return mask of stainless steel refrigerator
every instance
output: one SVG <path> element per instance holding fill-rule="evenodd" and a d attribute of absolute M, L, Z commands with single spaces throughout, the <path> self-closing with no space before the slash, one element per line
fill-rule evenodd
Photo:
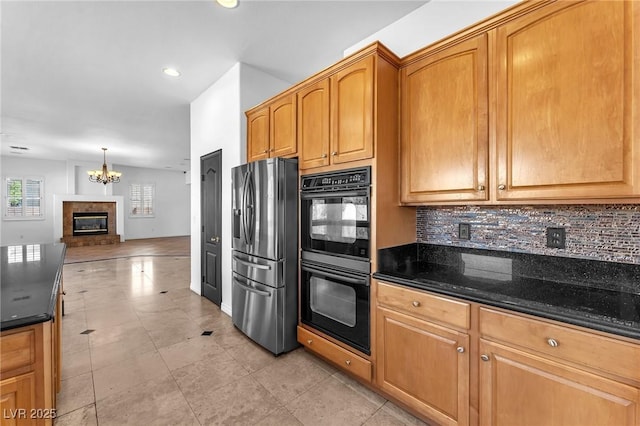
<path fill-rule="evenodd" d="M 273 158 L 249 163 L 232 169 L 232 223 L 233 231 L 232 254 L 232 317 L 234 325 L 256 342 L 276 355 L 293 349 L 298 346 L 296 337 L 298 290 L 297 270 L 298 234 L 298 163 L 296 159 Z"/>

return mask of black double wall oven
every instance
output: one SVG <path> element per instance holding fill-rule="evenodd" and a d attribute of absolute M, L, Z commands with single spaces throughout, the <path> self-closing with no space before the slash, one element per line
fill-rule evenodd
<path fill-rule="evenodd" d="M 366 354 L 370 354 L 370 187 L 370 167 L 303 176 L 301 183 L 301 322 L 306 324 Z"/>

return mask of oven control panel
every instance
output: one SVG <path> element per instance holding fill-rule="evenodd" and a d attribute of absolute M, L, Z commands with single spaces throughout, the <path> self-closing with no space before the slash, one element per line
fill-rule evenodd
<path fill-rule="evenodd" d="M 343 189 L 361 187 L 365 187 L 370 185 L 370 167 L 354 169 L 311 175 L 302 176 L 301 190 L 303 191 Z"/>

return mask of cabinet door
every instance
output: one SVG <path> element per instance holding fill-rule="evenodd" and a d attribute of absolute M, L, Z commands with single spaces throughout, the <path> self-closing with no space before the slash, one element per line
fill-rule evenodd
<path fill-rule="evenodd" d="M 374 57 L 370 56 L 342 70 L 331 77 L 331 101 L 332 123 L 331 156 L 332 163 L 336 164 L 373 157 L 373 117 L 374 68 L 375 62 Z"/>
<path fill-rule="evenodd" d="M 247 148 L 247 162 L 268 158 L 269 154 L 269 107 L 264 108 L 253 112 L 247 116 L 247 137 L 248 141 Z"/>
<path fill-rule="evenodd" d="M 378 385 L 387 392 L 417 411 L 443 425 L 466 425 L 469 421 L 469 336 L 465 334 L 386 309 L 377 307 L 377 343 L 378 347 L 376 369 Z"/>
<path fill-rule="evenodd" d="M 297 93 L 298 121 L 298 144 L 300 152 L 299 168 L 304 169 L 322 166 L 329 164 L 329 106 L 329 79 L 325 79 L 303 89 Z"/>
<path fill-rule="evenodd" d="M 630 426 L 640 424 L 640 391 L 633 387 L 602 377 L 560 364 L 550 360 L 480 339 L 480 352 L 488 361 L 480 361 L 480 424 L 496 426 L 557 426 L 600 426 L 605 425 Z"/>
<path fill-rule="evenodd" d="M 584 2 L 559 2 L 533 12 L 498 28 L 496 33 L 497 105 L 497 200 L 595 198 L 622 197 L 640 194 L 640 132 L 638 107 L 640 79 L 639 75 L 640 17 L 638 2 L 608 1 L 588 1 Z"/>
<path fill-rule="evenodd" d="M 292 94 L 274 102 L 270 107 L 271 120 L 270 125 L 270 157 L 274 157 L 295 156 L 297 152 L 296 127 L 296 103 L 295 94 Z"/>
<path fill-rule="evenodd" d="M 450 201 L 487 200 L 488 128 L 487 37 L 483 34 L 412 63 L 401 70 L 401 130 L 401 159 L 402 163 L 401 182 L 401 201 L 408 203 Z"/>
<path fill-rule="evenodd" d="M 1 394 L 0 392 L 0 401 L 1 425 L 36 425 L 36 420 L 31 415 L 31 409 L 41 408 L 36 406 L 35 395 L 35 372 L 25 374 L 0 381 Z"/>

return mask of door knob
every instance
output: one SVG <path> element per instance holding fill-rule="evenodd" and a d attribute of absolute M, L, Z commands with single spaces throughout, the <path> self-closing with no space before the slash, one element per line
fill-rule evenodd
<path fill-rule="evenodd" d="M 215 237 L 211 237 L 210 240 L 211 242 L 218 243 L 219 241 L 219 237 L 217 236 Z"/>
<path fill-rule="evenodd" d="M 481 360 L 485 362 L 489 361 L 489 359 L 490 359 L 488 355 L 484 354 L 482 354 L 480 358 L 481 358 Z"/>
<path fill-rule="evenodd" d="M 322 158 L 327 158 L 327 154 L 325 152 L 323 155 L 322 153 Z"/>
<path fill-rule="evenodd" d="M 500 184 L 498 187 L 499 190 L 505 190 L 506 188 L 507 187 L 503 184 Z"/>
<path fill-rule="evenodd" d="M 456 348 L 457 352 L 462 353 L 463 353 L 465 352 L 465 348 L 461 346 L 460 346 Z"/>
<path fill-rule="evenodd" d="M 485 190 L 485 186 L 483 185 L 479 185 L 478 187 L 478 191 L 483 191 Z"/>
<path fill-rule="evenodd" d="M 332 152 L 333 157 L 334 156 L 337 156 L 339 154 L 337 153 L 339 152 L 336 151 Z"/>

